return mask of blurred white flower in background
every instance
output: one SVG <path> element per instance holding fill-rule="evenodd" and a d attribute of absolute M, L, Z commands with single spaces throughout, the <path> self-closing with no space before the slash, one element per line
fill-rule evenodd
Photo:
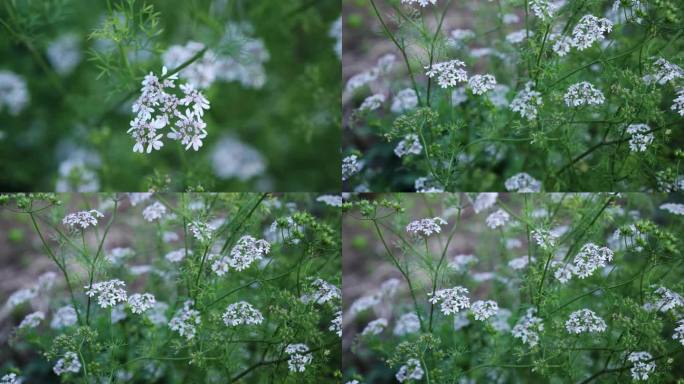
<path fill-rule="evenodd" d="M 213 171 L 216 176 L 222 179 L 236 178 L 241 181 L 245 181 L 256 176 L 263 174 L 266 168 L 266 163 L 264 157 L 254 148 L 230 136 L 223 136 L 214 146 L 211 153 L 211 162 Z"/>
<path fill-rule="evenodd" d="M 10 71 L 4 70 L 0 70 L 0 112 L 2 112 L 6 107 L 9 113 L 16 116 L 25 108 L 29 101 L 29 95 L 26 81 L 18 75 Z"/>
<path fill-rule="evenodd" d="M 64 76 L 71 74 L 82 59 L 82 51 L 80 45 L 80 39 L 78 35 L 74 33 L 67 33 L 60 36 L 49 44 L 47 48 L 47 57 L 50 63 L 59 75 Z"/>

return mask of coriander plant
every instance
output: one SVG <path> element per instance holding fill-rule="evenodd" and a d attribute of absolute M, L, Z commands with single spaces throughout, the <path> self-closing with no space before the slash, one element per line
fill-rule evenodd
<path fill-rule="evenodd" d="M 684 123 L 684 62 L 682 57 L 684 2 L 672 0 L 501 0 L 489 1 L 413 0 L 359 0 L 345 3 L 345 22 L 343 180 L 347 191 L 520 191 L 509 186 L 511 180 L 526 178 L 525 191 L 672 191 L 682 189 L 684 179 L 679 168 L 682 140 L 676 129 Z"/>
<path fill-rule="evenodd" d="M 684 355 L 684 270 L 681 233 L 684 211 L 681 197 L 633 193 L 623 194 L 497 194 L 443 194 L 363 195 L 344 204 L 343 236 L 345 265 L 356 266 L 345 270 L 343 293 L 343 373 L 347 383 L 529 383 L 533 382 L 570 383 L 681 382 L 684 378 L 681 362 Z"/>
<path fill-rule="evenodd" d="M 3 275 L 18 274 L 24 278 L 14 281 L 15 292 L 6 291 L 12 286 L 4 283 L 0 325 L 3 349 L 0 353 L 1 383 L 40 382 L 89 383 L 154 382 L 251 383 L 314 383 L 339 377 L 341 323 L 339 197 L 304 194 L 167 194 L 137 193 L 121 194 L 3 195 L 0 225 L 15 232 L 13 246 L 2 252 L 20 261 L 3 263 Z M 26 271 L 26 265 L 41 267 Z"/>

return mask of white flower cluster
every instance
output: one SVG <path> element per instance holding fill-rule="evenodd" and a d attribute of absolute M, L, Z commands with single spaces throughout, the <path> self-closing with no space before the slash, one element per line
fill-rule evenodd
<path fill-rule="evenodd" d="M 486 224 L 489 228 L 494 229 L 502 227 L 510 220 L 510 216 L 507 212 L 502 209 L 498 209 L 489 215 L 486 219 Z"/>
<path fill-rule="evenodd" d="M 524 89 L 519 92 L 510 103 L 509 108 L 514 112 L 519 113 L 521 117 L 529 120 L 533 120 L 537 118 L 539 106 L 543 105 L 543 102 L 541 93 L 533 89 L 535 83 L 531 82 L 527 82 Z"/>
<path fill-rule="evenodd" d="M 135 253 L 133 249 L 124 247 L 117 247 L 112 249 L 106 254 L 105 259 L 109 263 L 117 265 L 121 264 L 124 260 L 124 259 L 132 257 Z"/>
<path fill-rule="evenodd" d="M 59 329 L 72 326 L 77 323 L 77 314 L 73 306 L 69 305 L 65 305 L 67 306 L 60 307 L 54 314 L 51 322 L 50 327 L 54 329 Z"/>
<path fill-rule="evenodd" d="M 86 290 L 86 296 L 93 297 L 97 295 L 97 301 L 101 308 L 107 308 L 112 307 L 127 300 L 127 294 L 125 290 L 125 284 L 122 280 L 115 279 L 106 281 L 91 284 L 93 286 L 85 286 Z"/>
<path fill-rule="evenodd" d="M 672 110 L 678 113 L 679 115 L 684 116 L 684 87 L 680 87 L 676 92 L 677 92 L 677 97 L 673 100 L 673 104 L 671 108 L 671 110 Z"/>
<path fill-rule="evenodd" d="M 428 293 L 430 303 L 435 304 L 441 302 L 440 310 L 445 315 L 455 314 L 462 310 L 466 309 L 470 307 L 470 300 L 467 295 L 469 293 L 468 289 L 460 286 L 457 286 L 453 288 L 441 289 L 432 293 Z"/>
<path fill-rule="evenodd" d="M 45 314 L 41 311 L 37 311 L 27 315 L 21 322 L 18 327 L 19 329 L 34 328 L 38 326 L 45 318 Z"/>
<path fill-rule="evenodd" d="M 388 325 L 387 319 L 383 318 L 379 318 L 370 322 L 369 322 L 363 330 L 361 334 L 365 336 L 370 335 L 377 335 L 383 332 Z"/>
<path fill-rule="evenodd" d="M 337 207 L 341 207 L 343 202 L 343 199 L 341 195 L 321 195 L 316 198 L 317 203 L 318 202 L 322 202 L 330 206 Z"/>
<path fill-rule="evenodd" d="M 662 58 L 658 58 L 654 63 L 655 73 L 646 75 L 644 76 L 644 80 L 648 83 L 656 82 L 661 85 L 664 85 L 669 82 L 674 82 L 675 80 L 684 78 L 684 71 L 681 67 Z"/>
<path fill-rule="evenodd" d="M 493 316 L 497 314 L 499 310 L 499 306 L 495 301 L 489 300 L 485 301 L 481 300 L 476 300 L 478 301 L 473 302 L 471 308 L 470 308 L 474 316 L 475 320 L 484 321 Z"/>
<path fill-rule="evenodd" d="M 427 69 L 426 76 L 430 78 L 437 77 L 437 82 L 441 88 L 447 88 L 456 86 L 460 82 L 467 82 L 468 80 L 467 72 L 462 67 L 466 66 L 463 61 L 457 60 L 451 60 L 444 62 L 437 63 L 424 67 Z"/>
<path fill-rule="evenodd" d="M 644 381 L 648 380 L 650 374 L 654 371 L 656 367 L 655 363 L 651 361 L 653 358 L 651 354 L 647 352 L 643 351 L 641 352 L 633 352 L 628 355 L 627 358 L 632 364 L 632 366 L 630 370 L 633 380 L 640 381 Z"/>
<path fill-rule="evenodd" d="M 473 264 L 477 263 L 478 259 L 473 255 L 467 254 L 460 254 L 453 257 L 453 259 L 449 262 L 449 266 L 457 272 L 466 272 L 468 267 Z"/>
<path fill-rule="evenodd" d="M 352 76 L 348 80 L 342 95 L 342 99 L 345 100 L 349 99 L 357 90 L 378 79 L 381 75 L 385 75 L 389 73 L 393 67 L 396 60 L 396 55 L 392 54 L 386 54 L 379 58 L 375 66 L 370 69 Z"/>
<path fill-rule="evenodd" d="M 361 165 L 358 161 L 358 157 L 355 155 L 349 155 L 342 160 L 342 181 L 346 181 L 361 170 Z"/>
<path fill-rule="evenodd" d="M 217 141 L 212 150 L 211 155 L 211 163 L 214 174 L 221 179 L 237 178 L 238 180 L 245 181 L 261 174 L 266 170 L 266 162 L 261 153 L 251 146 L 236 139 L 230 136 L 224 136 Z"/>
<path fill-rule="evenodd" d="M 391 112 L 399 114 L 409 111 L 415 108 L 418 104 L 418 97 L 414 89 L 410 88 L 407 88 L 400 91 L 394 96 L 391 107 Z"/>
<path fill-rule="evenodd" d="M 16 116 L 25 108 L 29 101 L 29 95 L 26 83 L 24 79 L 11 71 L 0 70 L 0 113 L 7 107 L 9 114 Z"/>
<path fill-rule="evenodd" d="M 558 262 L 554 260 L 551 265 L 558 268 L 554 271 L 554 276 L 560 283 L 564 284 L 571 280 L 575 269 L 574 265 L 561 262 Z"/>
<path fill-rule="evenodd" d="M 210 223 L 203 222 L 203 221 L 196 220 L 190 223 L 189 228 L 194 238 L 201 242 L 206 242 L 210 240 L 213 236 L 217 228 Z"/>
<path fill-rule="evenodd" d="M 439 193 L 444 192 L 444 188 L 436 181 L 426 177 L 418 177 L 414 182 L 414 187 L 417 193 Z"/>
<path fill-rule="evenodd" d="M 137 293 L 132 295 L 128 299 L 128 304 L 132 312 L 136 314 L 141 314 L 154 307 L 156 302 L 154 295 L 147 293 L 141 294 Z"/>
<path fill-rule="evenodd" d="M 423 219 L 415 220 L 409 223 L 406 228 L 406 232 L 411 235 L 415 237 L 428 237 L 435 234 L 439 234 L 441 231 L 441 226 L 447 225 L 447 222 L 443 219 L 439 217 L 432 218 L 427 218 Z"/>
<path fill-rule="evenodd" d="M 551 2 L 548 0 L 530 0 L 529 5 L 530 8 L 535 15 L 542 20 L 546 20 L 552 18 L 558 7 L 558 3 Z"/>
<path fill-rule="evenodd" d="M 239 45 L 239 51 L 231 56 L 223 55 L 208 49 L 202 56 L 180 71 L 180 77 L 186 80 L 196 88 L 206 88 L 212 85 L 215 81 L 236 82 L 247 88 L 261 89 L 266 81 L 266 75 L 263 64 L 271 58 L 262 39 L 250 37 L 253 27 L 246 23 L 229 23 L 220 43 L 229 46 Z M 185 63 L 205 49 L 204 44 L 194 41 L 189 41 L 184 45 L 172 45 L 162 56 L 163 64 L 170 68 L 176 68 Z"/>
<path fill-rule="evenodd" d="M 547 251 L 552 249 L 555 247 L 558 236 L 557 234 L 553 232 L 546 229 L 537 229 L 532 231 L 532 236 L 538 246 Z"/>
<path fill-rule="evenodd" d="M 229 266 L 239 271 L 245 270 L 254 262 L 260 260 L 270 252 L 270 244 L 265 240 L 261 239 L 257 239 L 249 235 L 245 235 L 239 239 L 235 246 L 232 248 L 228 262 Z"/>
<path fill-rule="evenodd" d="M 314 302 L 321 305 L 331 301 L 341 299 L 341 290 L 336 286 L 324 280 L 317 278 L 311 283 L 311 287 L 314 288 L 314 292 L 310 294 L 304 294 L 300 299 L 302 302 L 307 303 Z"/>
<path fill-rule="evenodd" d="M 520 270 L 524 269 L 528 265 L 531 260 L 533 262 L 537 260 L 533 257 L 530 258 L 529 256 L 525 255 L 526 256 L 522 256 L 512 259 L 508 262 L 508 265 L 511 269 L 516 270 Z"/>
<path fill-rule="evenodd" d="M 180 336 L 186 337 L 189 340 L 193 338 L 196 334 L 196 326 L 200 324 L 201 320 L 200 312 L 192 308 L 194 304 L 193 300 L 184 301 L 183 308 L 176 311 L 176 312 L 168 324 L 171 330 L 178 332 Z"/>
<path fill-rule="evenodd" d="M 64 354 L 64 356 L 58 360 L 53 368 L 54 373 L 59 376 L 66 373 L 78 373 L 82 366 L 78 356 L 75 352 L 69 351 Z"/>
<path fill-rule="evenodd" d="M 572 38 L 558 34 L 553 33 L 548 36 L 549 42 L 553 43 L 552 47 L 553 51 L 561 57 L 566 55 L 570 52 L 572 45 Z"/>
<path fill-rule="evenodd" d="M 241 301 L 229 305 L 224 313 L 223 312 L 222 319 L 227 326 L 250 325 L 257 325 L 263 322 L 264 318 L 260 311 L 255 308 L 249 303 L 245 301 Z"/>
<path fill-rule="evenodd" d="M 654 140 L 654 136 L 650 128 L 647 124 L 632 124 L 627 127 L 626 132 L 631 135 L 629 142 L 630 150 L 633 152 L 645 152 L 647 148 Z"/>
<path fill-rule="evenodd" d="M 82 230 L 84 230 L 91 226 L 94 227 L 98 224 L 98 218 L 105 217 L 102 213 L 94 209 L 89 211 L 82 211 L 68 214 L 63 218 L 62 223 L 72 229 L 76 229 L 78 226 Z"/>
<path fill-rule="evenodd" d="M 342 310 L 335 312 L 335 316 L 331 322 L 331 323 L 328 329 L 334 332 L 340 337 L 342 336 Z"/>
<path fill-rule="evenodd" d="M 674 329 L 674 333 L 673 334 L 672 339 L 677 341 L 683 345 L 684 345 L 684 319 L 680 319 L 677 323 L 677 327 Z"/>
<path fill-rule="evenodd" d="M 14 373 L 4 374 L 0 380 L 0 384 L 23 384 L 24 380 L 23 377 L 21 377 Z"/>
<path fill-rule="evenodd" d="M 523 343 L 533 347 L 537 345 L 539 341 L 539 333 L 543 332 L 544 328 L 543 321 L 541 318 L 535 316 L 536 312 L 536 308 L 528 308 L 526 315 L 519 319 L 519 320 L 513 328 L 511 332 L 514 338 L 520 338 Z"/>
<path fill-rule="evenodd" d="M 149 222 L 160 220 L 167 213 L 167 209 L 164 205 L 157 201 L 156 201 L 144 209 L 142 213 L 145 220 Z"/>
<path fill-rule="evenodd" d="M 399 370 L 395 375 L 396 379 L 400 382 L 404 382 L 410 380 L 421 380 L 424 374 L 424 370 L 422 368 L 419 360 L 414 358 L 410 358 L 406 364 L 401 366 Z"/>
<path fill-rule="evenodd" d="M 569 318 L 565 323 L 566 330 L 571 334 L 592 333 L 597 333 L 604 332 L 607 328 L 605 321 L 595 313 L 588 309 L 582 309 L 571 313 Z"/>
<path fill-rule="evenodd" d="M 523 42 L 527 37 L 528 31 L 524 30 L 526 29 L 522 29 L 510 33 L 505 36 L 505 40 L 511 44 L 518 44 Z M 530 35 L 533 33 L 529 31 Z"/>
<path fill-rule="evenodd" d="M 285 351 L 289 356 L 288 363 L 288 367 L 291 372 L 305 372 L 306 366 L 311 363 L 313 358 L 307 345 L 299 343 L 301 344 L 291 344 L 287 345 Z"/>
<path fill-rule="evenodd" d="M 408 134 L 397 145 L 394 150 L 395 155 L 401 158 L 401 157 L 413 154 L 418 155 L 422 153 L 423 147 L 420 142 L 418 135 L 414 134 Z"/>
<path fill-rule="evenodd" d="M 166 260 L 172 263 L 178 263 L 182 261 L 188 255 L 192 254 L 192 250 L 188 250 L 186 255 L 186 250 L 183 248 L 181 248 L 176 250 L 168 252 L 164 257 L 165 259 Z"/>
<path fill-rule="evenodd" d="M 476 95 L 481 95 L 489 91 L 494 89 L 497 83 L 495 77 L 489 74 L 482 75 L 476 74 L 468 79 L 468 85 L 472 91 Z"/>
<path fill-rule="evenodd" d="M 479 193 L 476 197 L 472 204 L 474 209 L 475 213 L 479 213 L 491 207 L 495 204 L 498 197 L 498 193 L 494 192 L 495 193 L 484 192 L 486 193 Z"/>
<path fill-rule="evenodd" d="M 407 4 L 411 5 L 413 4 L 417 4 L 422 7 L 425 7 L 431 4 L 431 5 L 435 5 L 437 2 L 437 0 L 401 0 L 402 5 L 403 4 Z"/>
<path fill-rule="evenodd" d="M 209 102 L 202 93 L 189 84 L 179 86 L 184 95 L 180 97 L 167 91 L 175 87 L 175 82 L 178 78 L 178 74 L 167 75 L 168 71 L 164 65 L 161 79 L 151 72 L 142 81 L 141 96 L 133 103 L 132 111 L 138 115 L 130 122 L 129 132 L 136 142 L 133 148 L 134 152 L 145 152 L 150 153 L 154 150 L 159 150 L 163 145 L 162 139 L 163 135 L 159 131 L 168 126 L 170 130 L 166 137 L 175 140 L 179 140 L 186 150 L 192 147 L 196 152 L 202 145 L 202 140 L 207 136 L 206 125 L 203 119 L 204 110 L 209 109 Z M 181 106 L 186 108 L 184 112 L 180 111 Z"/>
<path fill-rule="evenodd" d="M 573 30 L 572 35 L 572 45 L 579 50 L 583 50 L 592 46 L 594 42 L 605 40 L 605 34 L 612 32 L 613 23 L 609 20 L 605 18 L 601 18 L 591 15 L 586 15 L 582 17 Z"/>
<path fill-rule="evenodd" d="M 360 111 L 370 111 L 375 110 L 380 108 L 387 98 L 382 94 L 374 94 L 364 99 L 362 103 L 359 108 Z"/>
<path fill-rule="evenodd" d="M 673 214 L 680 215 L 684 215 L 684 204 L 672 203 L 664 203 L 666 204 L 662 204 L 659 208 L 663 210 L 667 211 Z"/>
<path fill-rule="evenodd" d="M 591 84 L 588 82 L 584 81 L 582 82 L 571 85 L 564 96 L 565 104 L 570 107 L 580 107 L 586 105 L 600 105 L 605 102 L 605 98 L 602 92 Z"/>
<path fill-rule="evenodd" d="M 80 40 L 78 35 L 74 33 L 67 33 L 60 36 L 49 44 L 47 48 L 47 57 L 50 63 L 58 74 L 62 76 L 65 76 L 71 73 L 82 60 L 82 52 L 80 46 Z"/>
<path fill-rule="evenodd" d="M 416 313 L 410 312 L 400 316 L 395 325 L 393 332 L 394 335 L 401 336 L 417 332 L 420 330 L 420 320 Z"/>
<path fill-rule="evenodd" d="M 663 286 L 657 286 L 654 292 L 658 297 L 658 300 L 654 304 L 654 308 L 662 312 L 667 312 L 679 307 L 684 307 L 684 298 L 680 294 L 669 289 Z"/>
<path fill-rule="evenodd" d="M 599 268 L 604 268 L 613 258 L 613 251 L 607 247 L 600 247 L 593 243 L 586 243 L 574 258 L 574 268 L 573 273 L 577 275 L 579 278 L 583 279 L 590 276 Z"/>

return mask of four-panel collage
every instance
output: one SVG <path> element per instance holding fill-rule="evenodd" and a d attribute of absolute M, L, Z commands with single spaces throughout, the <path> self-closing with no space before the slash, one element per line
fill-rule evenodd
<path fill-rule="evenodd" d="M 236 383 L 293 384 L 684 383 L 684 171 L 679 168 L 684 156 L 684 3 L 680 0 L 152 0 L 2 0 L 0 10 L 0 384 Z"/>

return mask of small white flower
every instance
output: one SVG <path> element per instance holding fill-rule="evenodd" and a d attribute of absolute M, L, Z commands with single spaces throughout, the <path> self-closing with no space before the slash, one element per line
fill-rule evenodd
<path fill-rule="evenodd" d="M 471 310 L 474 316 L 475 320 L 483 321 L 493 316 L 497 313 L 499 309 L 498 304 L 494 301 L 490 300 L 486 301 L 478 300 L 472 303 Z"/>
<path fill-rule="evenodd" d="M 107 308 L 112 307 L 119 303 L 127 301 L 127 295 L 125 289 L 125 284 L 122 280 L 114 279 L 113 280 L 105 281 L 91 284 L 93 286 L 85 286 L 87 296 L 92 297 L 97 296 L 98 304 L 103 308 Z"/>
<path fill-rule="evenodd" d="M 422 153 L 423 147 L 420 142 L 418 135 L 414 134 L 408 134 L 397 145 L 394 150 L 395 155 L 399 157 L 407 156 L 412 154 L 416 155 L 420 155 Z"/>
<path fill-rule="evenodd" d="M 651 78 L 657 82 L 658 84 L 663 85 L 669 82 L 673 82 L 678 79 L 684 78 L 684 71 L 681 67 L 666 60 L 662 58 L 658 58 L 654 63 L 655 73 L 651 75 L 650 79 Z"/>
<path fill-rule="evenodd" d="M 185 248 L 181 248 L 176 250 L 168 252 L 164 257 L 167 261 L 174 263 L 178 263 L 182 261 L 187 255 L 191 255 L 193 251 L 189 250 L 186 252 Z"/>
<path fill-rule="evenodd" d="M 69 351 L 64 354 L 64 357 L 58 360 L 53 368 L 54 373 L 59 376 L 66 373 L 78 373 L 82 366 L 78 356 L 75 352 Z"/>
<path fill-rule="evenodd" d="M 386 99 L 383 94 L 375 94 L 364 99 L 364 100 L 359 108 L 360 111 L 370 111 L 378 109 L 382 106 Z"/>
<path fill-rule="evenodd" d="M 223 312 L 222 319 L 227 326 L 250 325 L 257 325 L 262 323 L 264 319 L 261 313 L 249 303 L 245 301 L 241 301 L 229 305 L 224 313 Z"/>
<path fill-rule="evenodd" d="M 23 384 L 24 382 L 24 378 L 14 373 L 10 373 L 5 375 L 0 379 L 0 384 Z"/>
<path fill-rule="evenodd" d="M 334 285 L 324 280 L 317 278 L 311 284 L 312 288 L 314 288 L 314 292 L 311 294 L 305 294 L 300 300 L 305 303 L 314 302 L 320 305 L 324 304 L 331 301 L 341 299 L 341 290 Z"/>
<path fill-rule="evenodd" d="M 230 252 L 230 256 L 228 263 L 231 267 L 238 271 L 246 270 L 254 262 L 260 260 L 270 252 L 270 245 L 266 240 L 260 239 L 256 239 L 251 236 L 247 235 L 240 238 Z"/>
<path fill-rule="evenodd" d="M 654 140 L 654 136 L 650 128 L 647 124 L 630 124 L 627 129 L 626 132 L 631 135 L 629 142 L 630 150 L 633 152 L 645 152 L 647 148 Z"/>
<path fill-rule="evenodd" d="M 684 204 L 672 203 L 665 203 L 667 204 L 662 204 L 659 208 L 663 210 L 667 211 L 673 214 L 680 215 L 684 215 Z"/>
<path fill-rule="evenodd" d="M 361 170 L 361 166 L 358 161 L 358 157 L 355 155 L 349 155 L 342 160 L 342 181 L 346 181 Z"/>
<path fill-rule="evenodd" d="M 551 18 L 554 14 L 557 9 L 556 3 L 553 3 L 548 0 L 530 0 L 529 5 L 530 8 L 536 17 L 540 18 L 542 20 L 546 20 Z"/>
<path fill-rule="evenodd" d="M 112 264 L 119 265 L 127 258 L 131 257 L 135 254 L 134 249 L 121 247 L 117 247 L 112 249 L 106 254 L 105 258 L 108 262 Z"/>
<path fill-rule="evenodd" d="M 523 172 L 514 175 L 506 180 L 504 185 L 507 191 L 514 192 L 524 193 L 537 192 L 541 192 L 541 182 L 535 179 L 528 174 Z"/>
<path fill-rule="evenodd" d="M 334 332 L 340 337 L 342 336 L 342 311 L 337 311 L 328 329 Z"/>
<path fill-rule="evenodd" d="M 514 338 L 520 338 L 523 343 L 533 347 L 537 345 L 539 341 L 539 333 L 543 332 L 544 329 L 543 320 L 535 316 L 536 312 L 536 308 L 528 308 L 526 315 L 519 319 L 519 320 L 513 328 L 511 332 Z"/>
<path fill-rule="evenodd" d="M 510 216 L 505 210 L 499 209 L 489 215 L 486 219 L 486 224 L 489 228 L 494 229 L 504 226 L 510 220 Z"/>
<path fill-rule="evenodd" d="M 563 57 L 569 53 L 572 46 L 572 40 L 570 37 L 562 35 L 551 35 L 548 40 L 553 43 L 552 47 L 553 51 L 561 57 Z"/>
<path fill-rule="evenodd" d="M 164 205 L 159 202 L 154 202 L 154 203 L 145 208 L 142 213 L 145 220 L 149 222 L 157 221 L 161 219 L 167 213 L 167 209 Z"/>
<path fill-rule="evenodd" d="M 489 74 L 481 75 L 478 74 L 471 77 L 468 81 L 468 85 L 472 91 L 476 95 L 482 95 L 488 91 L 493 90 L 497 83 L 495 77 Z"/>
<path fill-rule="evenodd" d="M 680 294 L 669 289 L 663 286 L 657 286 L 655 291 L 655 295 L 658 296 L 658 300 L 654 304 L 654 308 L 662 312 L 667 312 L 679 307 L 684 307 L 684 298 Z"/>
<path fill-rule="evenodd" d="M 406 88 L 398 92 L 394 97 L 390 110 L 394 113 L 400 114 L 411 110 L 415 108 L 418 104 L 418 97 L 414 89 L 410 88 Z"/>
<path fill-rule="evenodd" d="M 396 322 L 393 332 L 395 336 L 401 336 L 418 332 L 420 329 L 420 320 L 416 313 L 410 312 L 400 316 L 400 317 Z"/>
<path fill-rule="evenodd" d="M 201 242 L 206 242 L 210 240 L 213 236 L 217 228 L 210 223 L 203 222 L 198 220 L 196 220 L 190 223 L 189 228 L 194 238 Z"/>
<path fill-rule="evenodd" d="M 655 363 L 651 361 L 653 358 L 651 354 L 647 352 L 644 351 L 640 352 L 633 352 L 628 355 L 627 359 L 633 364 L 630 370 L 633 380 L 640 381 L 644 381 L 648 380 L 650 374 L 653 373 L 656 367 Z"/>
<path fill-rule="evenodd" d="M 427 69 L 426 76 L 430 78 L 437 77 L 437 81 L 441 88 L 447 88 L 456 86 L 460 82 L 464 82 L 468 81 L 467 73 L 462 67 L 466 66 L 463 61 L 457 60 L 451 60 L 444 62 L 436 63 L 431 66 L 426 66 L 425 69 Z"/>
<path fill-rule="evenodd" d="M 419 360 L 414 358 L 410 358 L 406 364 L 401 366 L 399 370 L 395 375 L 396 379 L 400 382 L 404 382 L 410 380 L 421 380 L 424 374 L 424 370 L 422 368 Z"/>
<path fill-rule="evenodd" d="M 470 265 L 477 263 L 477 258 L 473 255 L 468 255 L 460 254 L 462 255 L 457 255 L 449 262 L 449 266 L 457 272 L 465 272 Z"/>
<path fill-rule="evenodd" d="M 201 322 L 200 312 L 192 308 L 194 301 L 188 300 L 184 302 L 183 308 L 178 310 L 168 324 L 171 330 L 178 332 L 180 336 L 184 337 L 188 340 L 192 339 L 196 334 L 196 328 Z"/>
<path fill-rule="evenodd" d="M 316 198 L 316 201 L 325 203 L 326 204 L 330 206 L 337 207 L 341 207 L 343 202 L 342 196 L 340 195 L 321 195 Z"/>
<path fill-rule="evenodd" d="M 570 86 L 564 96 L 565 104 L 569 107 L 578 107 L 586 105 L 602 105 L 605 101 L 605 97 L 601 91 L 588 82 L 580 82 Z"/>
<path fill-rule="evenodd" d="M 23 78 L 12 72 L 4 70 L 0 70 L 0 112 L 2 112 L 6 105 L 9 114 L 16 116 L 24 110 L 29 101 L 29 94 L 26 82 Z"/>
<path fill-rule="evenodd" d="M 83 230 L 87 229 L 89 227 L 95 227 L 98 223 L 98 218 L 105 217 L 102 213 L 94 209 L 89 211 L 82 211 L 69 214 L 64 217 L 62 223 L 72 229 L 77 229 L 77 227 Z"/>
<path fill-rule="evenodd" d="M 539 247 L 547 251 L 552 249 L 555 247 L 558 236 L 554 233 L 546 229 L 537 229 L 532 231 L 532 236 L 535 241 Z"/>
<path fill-rule="evenodd" d="M 475 213 L 479 213 L 491 207 L 495 204 L 498 197 L 498 193 L 478 193 L 473 203 L 473 208 Z"/>
<path fill-rule="evenodd" d="M 565 323 L 566 330 L 571 334 L 592 333 L 597 333 L 604 332 L 607 328 L 605 321 L 595 313 L 588 309 L 584 309 L 573 312 Z"/>
<path fill-rule="evenodd" d="M 67 305 L 60 308 L 56 311 L 50 324 L 50 327 L 54 329 L 59 329 L 72 326 L 77 323 L 77 314 L 75 310 L 71 305 Z"/>
<path fill-rule="evenodd" d="M 527 31 L 523 29 L 521 30 L 515 31 L 508 34 L 507 34 L 505 38 L 508 43 L 512 44 L 518 44 L 523 42 L 527 37 Z"/>
<path fill-rule="evenodd" d="M 288 367 L 291 372 L 304 372 L 307 366 L 311 363 L 313 358 L 307 345 L 299 343 L 301 344 L 291 344 L 287 345 L 285 351 L 289 356 L 288 363 Z"/>
<path fill-rule="evenodd" d="M 153 324 L 157 326 L 167 324 L 168 320 L 166 316 L 166 312 L 170 306 L 167 303 L 158 301 L 154 303 L 153 307 L 144 313 L 144 316 Z"/>
<path fill-rule="evenodd" d="M 674 329 L 674 333 L 673 334 L 672 339 L 677 341 L 683 345 L 684 347 L 684 319 L 680 319 L 677 323 L 677 327 Z"/>
<path fill-rule="evenodd" d="M 428 293 L 430 303 L 434 304 L 441 303 L 440 309 L 443 314 L 448 316 L 448 315 L 457 313 L 461 310 L 466 309 L 470 307 L 470 300 L 466 295 L 470 292 L 466 288 L 458 286 L 454 287 L 455 288 L 441 289 L 432 293 Z"/>
<path fill-rule="evenodd" d="M 515 270 L 521 270 L 527 267 L 530 261 L 534 262 L 535 261 L 536 261 L 534 257 L 530 258 L 530 257 L 526 255 L 516 258 L 510 260 L 507 265 L 512 269 Z"/>
<path fill-rule="evenodd" d="M 221 138 L 214 145 L 211 151 L 211 163 L 214 174 L 221 179 L 225 179 L 236 178 L 241 181 L 245 181 L 263 174 L 266 169 L 266 161 L 261 153 L 253 147 L 229 135 Z"/>
<path fill-rule="evenodd" d="M 574 259 L 574 273 L 582 279 L 590 276 L 599 268 L 605 267 L 613 258 L 613 251 L 606 247 L 600 247 L 592 243 L 586 243 L 580 250 Z"/>
<path fill-rule="evenodd" d="M 18 327 L 19 329 L 36 328 L 45 318 L 45 314 L 40 311 L 36 311 L 26 316 L 21 322 Z"/>
<path fill-rule="evenodd" d="M 447 225 L 447 222 L 443 219 L 439 217 L 435 217 L 433 218 L 427 218 L 413 221 L 408 224 L 406 228 L 406 232 L 411 235 L 417 237 L 428 237 L 435 234 L 439 234 L 441 231 L 441 226 Z"/>
<path fill-rule="evenodd" d="M 136 314 L 141 314 L 154 307 L 156 300 L 153 294 L 147 293 L 142 294 L 136 293 L 128 297 L 128 304 L 132 312 Z"/>
<path fill-rule="evenodd" d="M 437 0 L 401 0 L 402 4 L 408 4 L 410 5 L 417 4 L 422 7 L 425 7 L 431 4 L 431 5 L 435 5 L 437 2 Z"/>
<path fill-rule="evenodd" d="M 591 15 L 586 15 L 582 17 L 573 30 L 572 35 L 572 45 L 579 50 L 583 50 L 589 48 L 595 42 L 605 40 L 605 34 L 612 32 L 613 23 L 607 19 L 598 17 Z"/>
<path fill-rule="evenodd" d="M 389 322 L 383 318 L 379 318 L 370 322 L 369 322 L 363 330 L 361 334 L 365 336 L 370 335 L 377 335 L 383 332 L 387 326 Z"/>
<path fill-rule="evenodd" d="M 513 111 L 519 113 L 521 117 L 530 120 L 536 119 L 538 112 L 538 107 L 543 104 L 542 96 L 540 92 L 533 90 L 534 83 L 530 82 L 527 82 L 524 89 L 519 92 L 510 103 L 509 108 Z"/>
<path fill-rule="evenodd" d="M 82 57 L 82 52 L 80 46 L 79 36 L 74 33 L 68 33 L 58 37 L 58 38 L 50 43 L 47 48 L 47 57 L 50 63 L 58 74 L 62 76 L 69 75 L 81 61 Z"/>

